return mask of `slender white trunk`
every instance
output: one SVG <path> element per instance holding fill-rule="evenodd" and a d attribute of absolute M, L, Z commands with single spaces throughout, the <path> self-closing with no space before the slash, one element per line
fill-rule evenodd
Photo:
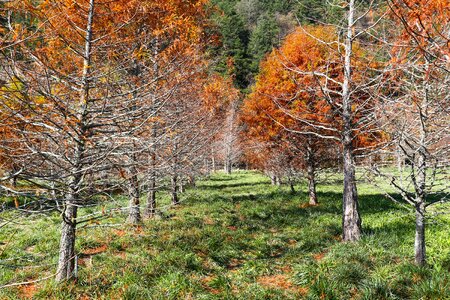
<path fill-rule="evenodd" d="M 88 111 L 90 86 L 89 79 L 91 67 L 92 27 L 94 16 L 94 6 L 95 0 L 90 0 L 87 25 L 86 31 L 85 48 L 83 63 L 82 85 L 83 87 L 81 94 L 81 108 L 78 115 L 79 121 L 79 135 L 77 139 L 77 145 L 74 156 L 72 180 L 69 186 L 70 190 L 65 200 L 65 209 L 62 216 L 63 218 L 59 252 L 59 258 L 56 279 L 57 283 L 74 277 L 75 259 L 76 220 L 77 214 L 77 208 L 80 203 L 80 189 L 82 181 L 82 177 L 81 172 L 83 168 L 83 161 L 85 154 L 86 122 Z"/>
<path fill-rule="evenodd" d="M 342 94 L 343 100 L 342 104 L 344 129 L 342 137 L 343 141 L 344 182 L 343 201 L 343 215 L 342 219 L 343 233 L 343 241 L 356 241 L 360 239 L 361 233 L 361 221 L 359 213 L 355 173 L 355 165 L 353 149 L 353 141 L 354 137 L 352 117 L 352 102 L 351 98 L 352 70 L 352 55 L 354 20 L 355 0 L 350 0 L 348 8 L 348 20 L 345 44 L 344 78 Z"/>
<path fill-rule="evenodd" d="M 413 172 L 413 181 L 415 182 L 416 200 L 415 206 L 416 214 L 415 250 L 415 260 L 416 264 L 421 266 L 425 265 L 426 261 L 425 227 L 425 219 L 426 190 L 427 154 L 427 134 L 426 125 L 428 117 L 428 85 L 425 83 L 423 101 L 422 101 L 419 114 L 420 114 L 420 135 L 418 153 L 417 152 L 418 157 L 417 161 L 416 176 Z"/>
<path fill-rule="evenodd" d="M 151 144 L 150 167 L 150 172 L 148 180 L 148 185 L 147 202 L 144 214 L 147 217 L 151 217 L 155 215 L 156 211 L 156 172 L 157 158 L 156 154 L 158 149 L 157 148 L 158 125 L 156 121 L 152 124 L 151 133 Z M 153 74 L 154 78 L 157 78 L 159 71 L 159 65 L 158 61 L 159 51 L 159 39 L 156 37 L 153 44 L 153 59 L 154 57 Z M 156 120 L 158 109 L 158 105 L 156 93 L 156 87 L 152 94 L 152 115 Z"/>
<path fill-rule="evenodd" d="M 308 144 L 307 153 L 307 160 L 306 158 L 307 166 L 308 187 L 309 199 L 309 204 L 314 206 L 319 204 L 318 203 L 316 189 L 316 182 L 315 175 L 316 175 L 314 154 L 311 148 Z"/>
<path fill-rule="evenodd" d="M 131 167 L 127 170 L 128 180 L 128 191 L 130 199 L 130 206 L 129 213 L 127 221 L 130 224 L 134 224 L 134 225 L 138 224 L 142 221 L 141 217 L 140 208 L 140 195 L 139 182 L 137 176 L 137 171 L 135 167 Z"/>
<path fill-rule="evenodd" d="M 415 243 L 415 263 L 421 266 L 425 265 L 426 261 L 426 255 L 425 232 L 425 204 L 423 199 L 418 199 L 418 203 L 417 203 L 415 208 L 416 212 L 416 216 Z"/>

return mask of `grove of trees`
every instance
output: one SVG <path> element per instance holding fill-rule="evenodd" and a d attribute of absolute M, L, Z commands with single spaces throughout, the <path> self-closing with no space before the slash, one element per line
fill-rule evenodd
<path fill-rule="evenodd" d="M 306 178 L 309 206 L 320 206 L 321 200 L 316 191 L 323 170 L 332 170 L 342 176 L 342 241 L 357 242 L 364 234 L 364 216 L 360 215 L 357 186 L 358 180 L 368 180 L 378 187 L 385 181 L 391 186 L 385 192 L 392 200 L 413 207 L 415 215 L 415 263 L 426 265 L 425 227 L 428 206 L 448 201 L 450 70 L 450 2 L 446 0 L 327 1 L 199 0 L 136 1 L 112 0 L 13 0 L 1 2 L 0 85 L 0 196 L 16 198 L 14 206 L 3 205 L 2 210 L 16 209 L 29 213 L 55 210 L 61 217 L 59 256 L 55 278 L 59 282 L 73 279 L 77 263 L 76 248 L 77 226 L 113 212 L 125 212 L 127 223 L 136 227 L 159 214 L 158 194 L 170 193 L 171 205 L 179 205 L 186 185 L 195 187 L 195 180 L 221 168 L 230 175 L 235 167 L 261 170 L 276 184 L 288 184 L 293 193 L 299 179 Z M 126 195 L 129 205 L 79 217 L 79 209 L 114 202 L 117 195 Z"/>

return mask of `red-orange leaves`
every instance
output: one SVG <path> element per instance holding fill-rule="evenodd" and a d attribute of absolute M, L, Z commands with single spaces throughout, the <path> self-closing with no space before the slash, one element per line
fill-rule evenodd
<path fill-rule="evenodd" d="M 392 13 L 403 27 L 403 31 L 400 37 L 405 42 L 409 43 L 412 47 L 432 55 L 441 61 L 441 59 L 449 63 L 450 47 L 449 25 L 450 15 L 450 0 L 390 0 Z"/>
<path fill-rule="evenodd" d="M 229 78 L 225 78 L 217 74 L 213 74 L 208 78 L 208 82 L 204 85 L 202 96 L 202 100 L 205 108 L 214 112 L 218 112 L 226 108 L 233 102 L 239 99 L 240 93 L 233 85 L 233 81 Z"/>

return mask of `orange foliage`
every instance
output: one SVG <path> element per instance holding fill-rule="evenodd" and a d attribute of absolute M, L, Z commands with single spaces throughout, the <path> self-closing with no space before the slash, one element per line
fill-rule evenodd
<path fill-rule="evenodd" d="M 217 74 L 213 74 L 208 78 L 203 88 L 202 99 L 204 106 L 209 110 L 214 112 L 218 112 L 228 107 L 232 103 L 238 99 L 239 99 L 240 94 L 239 90 L 234 87 L 231 78 L 225 78 Z"/>
<path fill-rule="evenodd" d="M 403 26 L 402 39 L 410 42 L 412 46 L 427 52 L 431 52 L 438 57 L 445 57 L 446 63 L 450 62 L 450 38 L 448 35 L 450 15 L 450 0 L 391 0 L 391 5 L 392 13 Z"/>
<path fill-rule="evenodd" d="M 334 42 L 337 38 L 333 28 L 324 26 L 299 28 L 287 37 L 281 47 L 269 54 L 265 61 L 261 62 L 261 70 L 254 88 L 252 92 L 245 101 L 243 108 L 243 121 L 248 127 L 246 137 L 264 143 L 271 142 L 279 146 L 277 151 L 289 148 L 286 144 L 305 143 L 300 140 L 307 136 L 312 137 L 325 136 L 331 139 L 319 141 L 315 139 L 314 145 L 316 153 L 319 149 L 330 148 L 333 139 L 337 141 L 342 127 L 342 120 L 339 111 L 341 87 L 338 83 L 342 81 L 344 71 L 338 44 Z M 354 50 L 354 80 L 356 85 L 361 80 L 367 70 L 366 60 L 358 61 L 356 57 L 367 58 L 367 54 L 355 43 Z M 367 95 L 362 93 L 353 95 L 353 109 L 355 113 L 354 122 L 358 121 L 364 115 L 355 112 L 366 110 L 370 104 L 366 101 Z M 366 135 L 359 135 L 355 142 L 355 147 L 364 147 L 376 143 L 378 136 Z M 320 74 L 327 74 L 326 78 Z"/>

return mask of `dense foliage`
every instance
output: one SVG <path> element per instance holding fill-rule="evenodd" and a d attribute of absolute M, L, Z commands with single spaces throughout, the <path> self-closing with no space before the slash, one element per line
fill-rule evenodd
<path fill-rule="evenodd" d="M 259 63 L 272 48 L 278 46 L 283 38 L 292 31 L 298 21 L 307 24 L 316 24 L 322 22 L 336 22 L 337 14 L 329 1 L 317 0 L 303 0 L 299 1 L 283 0 L 270 1 L 264 0 L 215 0 L 211 2 L 217 6 L 217 11 L 212 18 L 218 26 L 217 30 L 222 42 L 211 50 L 219 60 L 217 68 L 221 73 L 233 75 L 236 86 L 242 89 L 248 88 L 254 81 L 254 76 L 259 72 Z"/>
<path fill-rule="evenodd" d="M 449 299 L 449 206 L 450 18 L 449 1 L 403 0 L 166 0 L 9 0 L 0 2 L 0 298 L 70 298 L 181 299 L 202 298 L 296 299 Z"/>

